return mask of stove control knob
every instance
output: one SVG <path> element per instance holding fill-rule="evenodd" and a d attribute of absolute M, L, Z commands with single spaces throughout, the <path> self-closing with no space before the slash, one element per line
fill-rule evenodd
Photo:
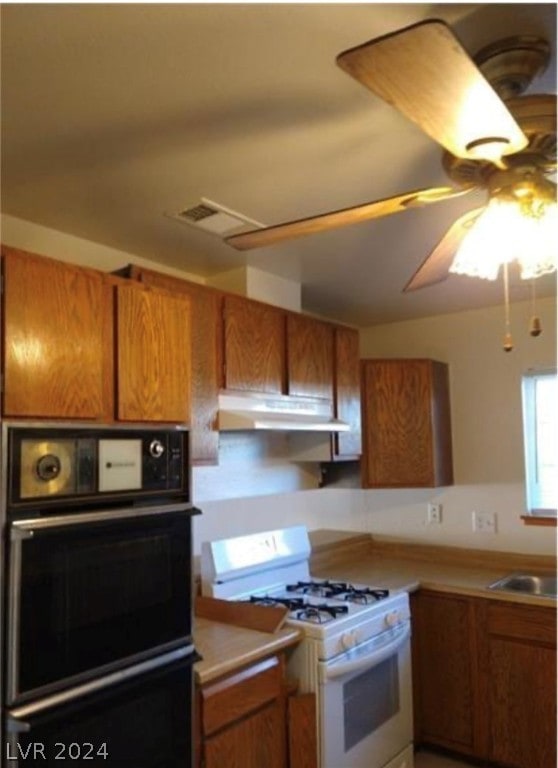
<path fill-rule="evenodd" d="M 149 448 L 149 453 L 153 458 L 157 458 L 161 457 L 165 449 L 163 444 L 159 439 L 155 439 L 150 442 Z"/>
<path fill-rule="evenodd" d="M 400 615 L 398 609 L 390 612 L 385 615 L 384 620 L 385 624 L 389 627 L 393 627 L 400 622 Z"/>
<path fill-rule="evenodd" d="M 341 643 L 344 649 L 348 650 L 355 647 L 356 643 L 356 636 L 354 632 L 355 631 L 351 631 L 343 634 L 341 638 Z"/>

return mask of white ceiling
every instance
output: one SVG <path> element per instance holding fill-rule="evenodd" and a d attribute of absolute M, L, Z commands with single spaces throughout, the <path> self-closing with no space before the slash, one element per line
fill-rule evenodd
<path fill-rule="evenodd" d="M 512 34 L 538 34 L 551 40 L 553 64 L 530 92 L 556 92 L 556 4 L 205 4 L 9 4 L 2 5 L 2 212 L 204 276 L 248 264 L 301 282 L 304 309 L 362 325 L 500 303 L 503 286 L 453 276 L 440 285 L 403 295 L 401 289 L 457 216 L 483 201 L 481 193 L 276 246 L 240 254 L 216 237 L 164 216 L 208 198 L 268 225 L 426 187 L 449 184 L 440 163 L 442 149 L 406 119 L 336 67 L 335 56 L 343 50 L 425 18 L 441 18 L 450 23 L 469 52 Z M 541 280 L 541 294 L 555 291 L 554 277 Z M 515 282 L 513 297 L 528 298 L 528 287 Z"/>

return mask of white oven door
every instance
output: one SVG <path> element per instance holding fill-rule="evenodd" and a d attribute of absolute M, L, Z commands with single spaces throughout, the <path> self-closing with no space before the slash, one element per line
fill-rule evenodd
<path fill-rule="evenodd" d="M 320 662 L 319 679 L 321 754 L 321 768 L 395 768 L 412 768 L 412 695 L 410 641 L 410 624 L 406 621 L 328 662 Z"/>

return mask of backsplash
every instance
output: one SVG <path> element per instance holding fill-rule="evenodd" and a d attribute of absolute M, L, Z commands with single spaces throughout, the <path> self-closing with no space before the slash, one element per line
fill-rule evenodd
<path fill-rule="evenodd" d="M 193 467 L 193 499 L 196 504 L 201 505 L 209 501 L 266 495 L 314 489 L 318 488 L 320 479 L 319 467 L 317 463 L 294 463 L 289 460 L 289 451 L 287 435 L 282 432 L 233 432 L 219 434 L 219 466 Z"/>

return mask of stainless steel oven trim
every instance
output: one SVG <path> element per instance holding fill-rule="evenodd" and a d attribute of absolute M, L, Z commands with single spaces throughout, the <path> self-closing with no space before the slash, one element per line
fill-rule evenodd
<path fill-rule="evenodd" d="M 189 502 L 182 503 L 166 503 L 150 506 L 117 508 L 100 512 L 80 512 L 54 516 L 16 520 L 11 523 L 10 537 L 13 541 L 19 538 L 28 538 L 33 535 L 33 531 L 60 527 L 75 526 L 91 523 L 122 519 L 137 518 L 153 515 L 162 515 L 170 513 L 189 510 L 193 513 L 200 511 Z"/>
<path fill-rule="evenodd" d="M 140 675 L 184 658 L 195 653 L 193 645 L 187 645 L 149 660 L 90 681 L 86 683 L 16 708 L 10 709 L 7 713 L 8 731 L 15 730 L 26 730 L 25 723 L 21 721 L 28 717 L 41 713 L 60 705 L 71 702 L 88 694 L 102 690 L 116 684 L 130 680 Z M 14 727 L 16 720 L 19 724 Z M 200 658 L 195 654 L 195 659 Z"/>
<path fill-rule="evenodd" d="M 19 608 L 21 595 L 21 541 L 15 541 L 10 549 L 9 582 L 10 587 L 8 597 L 8 625 L 6 629 L 6 689 L 8 701 L 15 699 L 17 694 L 17 681 L 19 677 L 19 653 L 15 651 L 19 647 L 20 631 Z"/>

